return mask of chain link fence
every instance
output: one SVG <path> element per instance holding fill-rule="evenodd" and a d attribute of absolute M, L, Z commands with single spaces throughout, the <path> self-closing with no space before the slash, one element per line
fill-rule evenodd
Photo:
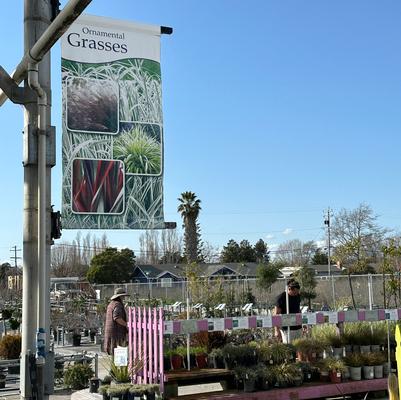
<path fill-rule="evenodd" d="M 256 279 L 236 279 L 224 280 L 214 279 L 201 281 L 195 288 L 190 285 L 190 296 L 192 304 L 201 303 L 212 306 L 222 303 L 235 303 L 239 305 L 251 302 L 253 296 L 256 304 L 269 308 L 273 306 L 276 298 L 285 288 L 285 279 L 280 279 L 269 289 L 262 288 L 257 285 Z M 163 304 L 172 304 L 178 301 L 185 304 L 187 297 L 187 281 L 181 281 L 171 282 L 156 282 L 98 285 L 94 285 L 95 289 L 99 289 L 101 300 L 112 297 L 115 288 L 123 286 L 130 295 L 132 301 L 146 301 L 157 299 Z M 312 300 L 312 308 L 318 310 L 325 305 L 337 309 L 352 306 L 352 300 L 350 283 L 347 274 L 329 277 L 317 277 L 316 298 Z M 367 308 L 371 305 L 375 307 L 383 307 L 383 275 L 352 275 L 350 278 L 353 290 L 356 307 L 361 308 Z M 387 305 L 395 307 L 394 302 Z"/>

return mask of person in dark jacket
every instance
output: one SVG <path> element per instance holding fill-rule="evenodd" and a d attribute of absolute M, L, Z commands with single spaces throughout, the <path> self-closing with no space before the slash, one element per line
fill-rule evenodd
<path fill-rule="evenodd" d="M 105 326 L 104 346 L 104 350 L 108 355 L 113 355 L 113 350 L 118 346 L 127 346 L 127 319 L 125 309 L 122 300 L 122 298 L 128 295 L 123 288 L 116 288 L 107 308 Z"/>
<path fill-rule="evenodd" d="M 276 301 L 276 305 L 274 310 L 275 314 L 287 314 L 287 295 L 288 292 L 289 309 L 289 313 L 301 313 L 300 306 L 301 301 L 300 292 L 300 286 L 298 282 L 294 279 L 290 279 L 287 284 L 287 293 L 285 291 L 281 293 L 278 297 Z M 288 343 L 302 335 L 302 325 L 298 326 L 291 326 L 289 332 L 287 328 L 283 329 L 279 329 L 279 327 L 275 327 L 275 334 L 277 338 L 281 339 L 283 343 Z"/>

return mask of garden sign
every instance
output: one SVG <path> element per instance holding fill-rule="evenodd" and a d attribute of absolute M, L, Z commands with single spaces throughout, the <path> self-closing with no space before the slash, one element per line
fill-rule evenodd
<path fill-rule="evenodd" d="M 161 95 L 160 50 L 160 27 L 130 23 L 101 17 L 82 15 L 62 37 L 62 90 L 63 94 L 62 127 L 63 131 L 62 146 L 63 179 L 62 186 L 63 210 L 63 228 L 78 229 L 125 229 L 164 228 L 163 201 L 163 125 Z"/>

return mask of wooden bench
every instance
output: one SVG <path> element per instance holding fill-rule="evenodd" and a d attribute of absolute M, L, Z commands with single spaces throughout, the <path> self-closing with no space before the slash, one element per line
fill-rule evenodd
<path fill-rule="evenodd" d="M 184 370 L 173 371 L 165 373 L 165 384 L 164 397 L 167 399 L 178 396 L 178 386 L 183 386 L 219 382 L 225 389 L 229 386 L 231 387 L 233 380 L 233 371 L 225 369 L 194 369 L 190 371 Z"/>

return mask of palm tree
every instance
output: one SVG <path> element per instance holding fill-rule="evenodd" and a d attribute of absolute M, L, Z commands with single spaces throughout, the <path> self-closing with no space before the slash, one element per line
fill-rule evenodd
<path fill-rule="evenodd" d="M 198 235 L 197 220 L 199 213 L 201 209 L 200 204 L 201 202 L 193 192 L 187 191 L 188 192 L 183 192 L 178 200 L 180 203 L 177 210 L 180 213 L 183 220 L 184 233 L 185 251 L 186 258 L 188 263 L 197 262 L 198 256 Z"/>

